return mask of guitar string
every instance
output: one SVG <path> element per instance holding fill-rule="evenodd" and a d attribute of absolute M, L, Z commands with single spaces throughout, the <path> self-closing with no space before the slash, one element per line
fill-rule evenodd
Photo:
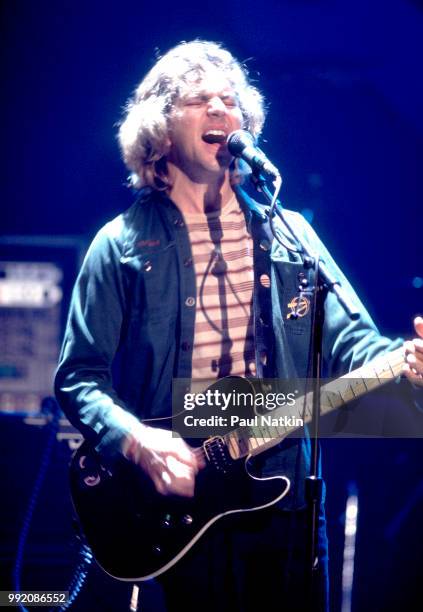
<path fill-rule="evenodd" d="M 403 361 L 403 349 L 401 347 L 390 353 L 383 356 L 385 364 L 383 365 L 388 366 L 393 378 L 401 373 L 394 371 L 400 367 Z M 219 441 L 212 439 L 205 441 L 202 446 L 193 448 L 194 455 L 198 455 L 202 458 L 208 458 L 208 454 L 204 447 L 204 443 L 211 447 L 217 445 Z M 170 417 L 157 417 L 155 418 L 143 419 L 142 423 L 155 421 L 168 420 Z M 361 369 L 363 373 L 370 368 L 371 364 L 370 363 L 358 369 L 357 374 Z M 184 409 L 170 418 L 174 418 L 182 414 L 186 411 Z M 228 444 L 227 436 L 222 436 L 223 439 L 226 445 Z M 373 371 L 380 382 L 380 378 L 377 374 L 377 370 L 373 369 Z M 364 379 L 364 375 L 359 377 Z M 250 437 L 249 435 L 244 437 Z"/>

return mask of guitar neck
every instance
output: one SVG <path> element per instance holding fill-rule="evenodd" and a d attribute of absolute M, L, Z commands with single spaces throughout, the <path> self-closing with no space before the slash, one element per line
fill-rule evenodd
<path fill-rule="evenodd" d="M 257 416 L 249 421 L 255 421 L 251 424 L 240 427 L 223 436 L 232 459 L 236 459 L 250 455 L 256 455 L 276 445 L 286 437 L 312 421 L 312 410 L 313 394 L 311 390 L 296 400 L 292 406 L 284 406 L 271 411 L 267 415 Z M 390 353 L 378 357 L 369 363 L 341 377 L 322 386 L 321 391 L 320 415 L 324 416 L 371 391 L 376 389 L 396 378 L 400 375 L 404 359 L 404 351 L 402 347 Z"/>

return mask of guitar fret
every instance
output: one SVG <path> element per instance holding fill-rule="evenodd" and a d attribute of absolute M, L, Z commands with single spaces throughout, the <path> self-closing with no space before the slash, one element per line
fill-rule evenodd
<path fill-rule="evenodd" d="M 388 365 L 391 375 L 392 378 L 396 378 L 398 375 L 398 373 L 396 373 L 389 359 L 388 361 Z"/>
<path fill-rule="evenodd" d="M 233 457 L 237 457 L 239 453 L 239 448 L 235 440 L 235 436 L 233 432 L 231 432 L 225 436 L 225 440 L 227 443 L 229 447 L 229 451 L 231 456 Z"/>
<path fill-rule="evenodd" d="M 312 400 L 313 394 L 310 392 L 308 392 L 305 397 L 304 401 L 302 402 L 302 406 L 300 414 L 298 415 L 301 419 L 304 416 L 304 417 L 308 417 L 308 419 L 312 419 Z"/>
<path fill-rule="evenodd" d="M 251 445 L 253 449 L 259 447 L 259 445 L 257 441 L 255 435 L 254 437 L 254 433 L 252 430 L 252 434 L 253 435 L 249 436 L 250 445 Z"/>
<path fill-rule="evenodd" d="M 288 429 L 286 425 L 281 424 L 279 427 L 277 425 L 276 428 L 278 435 L 279 436 L 283 435 L 283 434 L 288 432 Z"/>
<path fill-rule="evenodd" d="M 321 392 L 321 414 L 325 414 L 335 409 L 338 406 L 334 406 L 332 401 L 331 394 L 327 392 L 325 387 L 322 387 Z M 311 421 L 312 416 L 310 411 L 309 418 Z"/>
<path fill-rule="evenodd" d="M 230 452 L 231 457 L 234 459 L 240 458 L 242 455 L 242 451 L 240 441 L 237 430 L 231 432 L 224 437 L 229 440 Z"/>
<path fill-rule="evenodd" d="M 354 399 L 365 393 L 366 393 L 367 388 L 363 378 L 356 378 L 358 379 L 353 379 L 353 382 L 349 384 L 349 387 L 354 397 L 351 399 Z"/>
<path fill-rule="evenodd" d="M 341 389 L 339 390 L 339 394 L 341 398 L 343 404 L 349 403 L 347 402 L 353 400 L 358 396 L 354 393 L 354 388 L 352 384 L 348 384 L 345 388 L 345 390 Z"/>
<path fill-rule="evenodd" d="M 258 426 L 256 429 L 259 435 L 258 434 L 258 438 L 260 446 L 262 446 L 267 443 L 267 438 L 265 428 L 261 427 L 263 426 Z"/>
<path fill-rule="evenodd" d="M 272 440 L 280 436 L 278 429 L 276 425 L 266 425 L 266 428 L 269 434 L 269 435 Z"/>
<path fill-rule="evenodd" d="M 242 454 L 248 454 L 249 449 L 248 444 L 248 442 L 242 437 L 240 438 L 239 439 L 239 444 Z"/>
<path fill-rule="evenodd" d="M 366 389 L 367 391 L 371 391 L 380 387 L 381 384 L 383 384 L 380 379 L 379 377 L 374 377 L 370 378 L 366 378 Z"/>
<path fill-rule="evenodd" d="M 263 423 L 259 429 L 262 431 L 264 431 L 264 433 L 269 435 L 270 431 L 269 427 L 267 425 L 263 425 Z M 267 438 L 267 436 L 265 435 L 262 437 Z M 272 437 L 270 433 L 270 438 Z"/>

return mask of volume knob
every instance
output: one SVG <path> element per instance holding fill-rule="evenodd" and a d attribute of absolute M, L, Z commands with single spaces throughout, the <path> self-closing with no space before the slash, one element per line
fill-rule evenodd
<path fill-rule="evenodd" d="M 193 522 L 193 518 L 191 515 L 187 514 L 183 516 L 182 519 L 183 524 L 187 525 L 191 525 Z"/>

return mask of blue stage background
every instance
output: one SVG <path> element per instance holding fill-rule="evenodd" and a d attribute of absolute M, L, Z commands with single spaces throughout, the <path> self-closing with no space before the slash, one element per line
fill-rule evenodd
<path fill-rule="evenodd" d="M 125 187 L 126 173 L 116 144 L 116 126 L 127 97 L 154 61 L 156 49 L 163 52 L 181 41 L 198 37 L 222 42 L 239 58 L 245 60 L 268 101 L 268 117 L 260 145 L 284 175 L 282 198 L 287 207 L 304 212 L 357 289 L 384 334 L 411 336 L 413 316 L 423 312 L 422 220 L 423 98 L 421 71 L 423 41 L 423 4 L 420 0 L 362 1 L 320 0 L 201 2 L 80 2 L 15 1 L 1 4 L 2 70 L 2 163 L 0 235 L 5 236 L 76 236 L 88 243 L 98 228 L 129 206 L 135 195 Z M 328 444 L 326 468 L 329 482 L 328 505 L 333 544 L 333 610 L 340 610 L 340 555 L 342 551 L 342 513 L 349 479 L 357 480 L 362 496 L 363 518 L 354 595 L 353 611 L 394 609 L 423 573 L 422 530 L 416 519 L 423 509 L 422 470 L 418 460 L 421 444 L 404 440 L 395 442 Z M 5 564 L 13 543 L 11 538 L 1 557 Z M 398 559 L 388 567 L 385 560 L 392 554 Z"/>

